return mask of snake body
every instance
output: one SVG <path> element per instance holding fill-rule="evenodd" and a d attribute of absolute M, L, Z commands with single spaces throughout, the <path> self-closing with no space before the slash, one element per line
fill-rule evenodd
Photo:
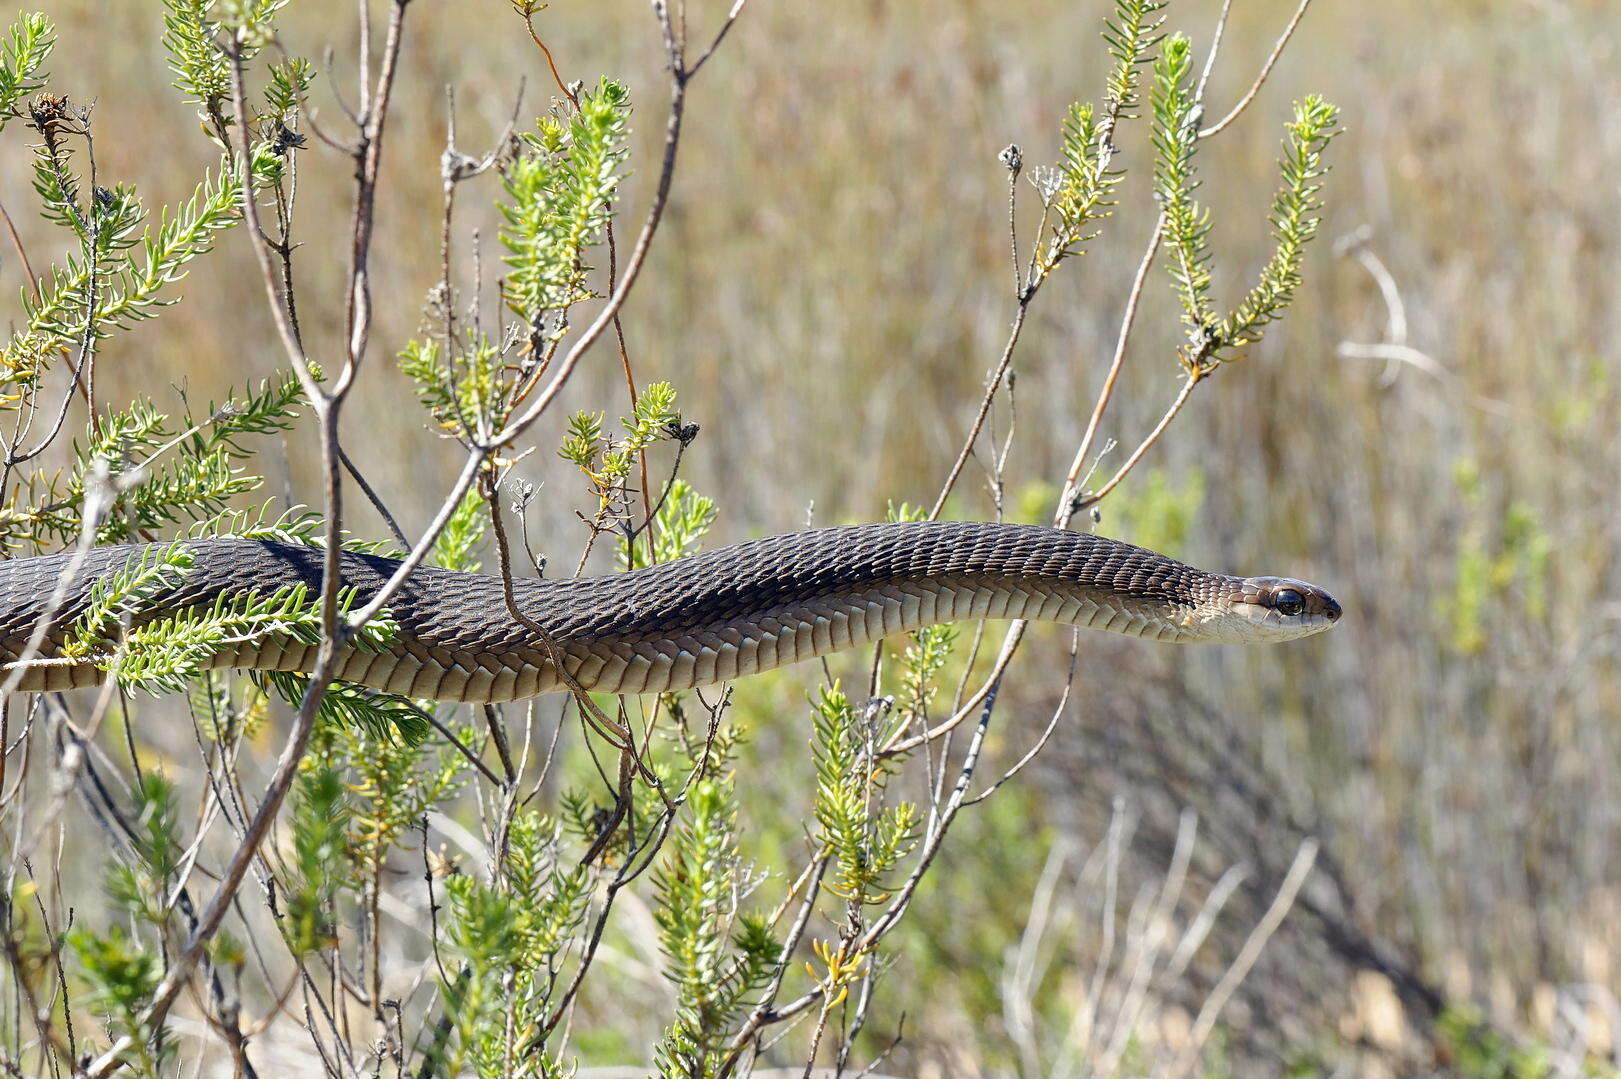
<path fill-rule="evenodd" d="M 1091 534 L 1045 528 L 983 523 L 899 523 L 826 528 L 746 542 L 632 572 L 586 578 L 513 580 L 514 598 L 523 619 L 511 615 L 499 576 L 420 567 L 387 603 L 400 635 L 386 650 L 346 649 L 337 678 L 417 698 L 487 702 L 520 699 L 562 688 L 554 655 L 584 688 L 627 694 L 675 690 L 726 680 L 864 644 L 931 624 L 981 618 L 1042 620 L 1085 626 L 1162 641 L 1255 641 L 1291 639 L 1324 630 L 1340 616 L 1339 606 L 1320 588 L 1287 578 L 1242 578 L 1210 573 L 1146 550 Z M 58 651 L 90 601 L 93 586 L 141 554 L 141 545 L 96 548 L 86 553 L 53 614 L 49 600 L 74 561 L 68 553 L 0 562 L 0 663 L 15 668 L 40 618 L 49 617 L 42 648 L 23 665 L 19 690 L 58 690 L 98 683 L 106 676 L 94 663 L 63 661 Z M 319 591 L 325 551 L 319 548 L 245 539 L 188 540 L 195 564 L 181 581 L 145 599 L 136 621 L 211 604 L 221 596 L 302 584 Z M 307 672 L 315 663 L 316 646 L 268 637 L 219 651 L 211 666 Z M 342 578 L 364 600 L 379 589 L 399 564 L 390 557 L 344 552 Z"/>

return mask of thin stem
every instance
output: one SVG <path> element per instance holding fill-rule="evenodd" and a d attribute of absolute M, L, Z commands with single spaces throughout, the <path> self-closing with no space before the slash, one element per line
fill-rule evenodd
<path fill-rule="evenodd" d="M 340 445 L 338 449 L 340 462 L 384 522 L 394 539 L 403 548 L 409 548 L 409 541 L 397 521 L 380 496 Z"/>
<path fill-rule="evenodd" d="M 1003 160 L 1007 164 L 1009 188 L 1008 195 L 1008 222 L 1011 265 L 1015 297 L 1022 292 L 1024 284 L 1021 273 L 1018 243 L 1017 224 L 1017 183 L 1021 170 L 1020 151 L 1016 145 L 1010 145 L 1003 153 Z"/>
<path fill-rule="evenodd" d="M 784 981 L 792 955 L 806 932 L 820 892 L 821 883 L 831 862 L 831 855 L 823 852 L 808 869 L 810 879 L 805 898 L 778 954 L 775 972 L 757 1004 L 728 1046 L 726 1055 L 715 1074 L 716 1079 L 728 1079 L 742 1055 L 764 1026 L 777 1021 L 777 1014 L 772 1007 Z"/>
<path fill-rule="evenodd" d="M 566 384 L 579 361 L 617 316 L 641 272 L 669 201 L 685 109 L 687 83 L 691 76 L 683 67 L 681 49 L 676 43 L 667 10 L 662 4 L 657 6 L 671 69 L 672 94 L 668 115 L 659 177 L 653 199 L 624 271 L 607 302 L 566 353 L 548 382 L 517 420 L 511 422 L 490 441 L 493 446 L 504 446 L 523 433 L 550 405 Z"/>
<path fill-rule="evenodd" d="M 335 385 L 334 396 L 341 396 L 346 393 L 357 373 L 369 340 L 372 312 L 369 262 L 375 215 L 375 202 L 385 127 L 398 64 L 405 10 L 410 0 L 393 0 L 375 95 L 362 103 L 363 122 L 357 152 L 357 178 L 353 220 L 348 318 L 349 329 L 347 362 Z"/>
<path fill-rule="evenodd" d="M 993 369 L 969 432 L 928 516 L 929 521 L 937 519 L 969 458 L 1011 362 L 1027 315 L 1030 296 L 1021 297 L 1009 334 L 997 363 Z"/>
<path fill-rule="evenodd" d="M 1277 930 L 1290 910 L 1316 859 L 1319 847 L 1317 839 L 1307 838 L 1302 843 L 1271 905 L 1246 940 L 1239 954 L 1207 997 L 1195 1021 L 1191 1035 L 1171 1075 L 1191 1074 L 1225 1004 L 1253 966 L 1265 944 Z"/>
<path fill-rule="evenodd" d="M 1094 505 L 1108 495 L 1124 478 L 1159 438 L 1186 403 L 1195 387 L 1204 377 L 1197 369 L 1185 377 L 1179 392 L 1156 426 L 1108 481 L 1097 491 L 1076 500 L 1074 504 L 1077 511 Z"/>
<path fill-rule="evenodd" d="M 495 487 L 491 483 L 484 493 L 490 512 L 505 603 L 509 614 L 541 642 L 558 680 L 571 692 L 582 715 L 595 721 L 599 734 L 622 752 L 630 752 L 633 748 L 630 729 L 605 714 L 595 703 L 569 670 L 562 650 L 558 648 L 549 631 L 527 615 L 517 603 L 511 565 L 510 548 L 503 517 Z M 645 763 L 638 761 L 643 773 L 652 778 L 652 773 Z"/>
<path fill-rule="evenodd" d="M 1161 215 L 1139 264 L 1123 313 L 1112 359 L 1102 387 L 1097 398 L 1085 432 L 1073 459 L 1062 489 L 1064 495 L 1055 513 L 1055 527 L 1066 527 L 1075 510 L 1073 505 L 1075 489 L 1095 442 L 1103 416 L 1111 401 L 1127 352 L 1127 348 L 1151 266 L 1162 242 L 1165 218 Z"/>
<path fill-rule="evenodd" d="M 1206 87 L 1213 71 L 1222 43 L 1233 0 L 1224 0 L 1221 8 L 1213 35 L 1211 46 L 1195 90 L 1195 101 L 1202 101 Z"/>
<path fill-rule="evenodd" d="M 280 289 L 273 251 L 264 231 L 252 179 L 252 136 L 247 113 L 244 64 L 240 51 L 233 45 L 226 51 L 231 71 L 236 125 L 241 134 L 241 145 L 238 151 L 238 179 L 242 186 L 243 210 L 249 238 L 264 279 L 266 294 L 280 341 L 307 399 L 313 402 L 324 399 L 327 395 L 315 379 L 298 333 Z"/>
<path fill-rule="evenodd" d="M 530 12 L 525 15 L 526 26 L 534 43 L 542 51 L 554 81 L 563 95 L 577 107 L 578 103 L 577 96 L 564 81 L 555 62 L 554 57 L 550 49 L 539 35 L 534 23 L 534 13 Z"/>
<path fill-rule="evenodd" d="M 4 222 L 14 247 L 23 266 L 28 282 L 36 303 L 42 301 L 42 295 L 38 280 L 25 247 L 10 215 L 2 202 L 0 202 L 0 217 Z"/>
<path fill-rule="evenodd" d="M 999 778 L 978 794 L 965 800 L 964 805 L 969 806 L 982 802 L 1026 768 L 1042 750 L 1050 739 L 1067 708 L 1073 687 L 1079 649 L 1079 629 L 1073 634 L 1069 655 L 1069 669 L 1062 693 L 1043 731 L 1031 748 Z"/>
<path fill-rule="evenodd" d="M 102 277 L 100 240 L 101 212 L 98 208 L 96 159 L 89 124 L 89 109 L 82 110 L 80 134 L 86 143 L 91 193 L 85 211 L 80 212 L 75 201 L 69 200 L 70 211 L 79 222 L 86 236 L 83 248 L 86 266 L 86 290 L 85 323 L 76 358 L 70 367 L 71 385 L 66 388 L 50 432 L 31 449 L 18 454 L 9 454 L 5 463 L 7 470 L 38 456 L 53 444 L 63 427 L 75 387 L 86 403 L 91 433 L 95 433 L 99 426 L 95 405 L 94 384 L 95 348 L 97 337 L 97 307 L 100 300 L 100 282 Z M 50 162 L 57 175 L 57 183 L 65 192 L 71 189 L 65 165 L 54 150 L 55 143 L 47 138 Z M 32 416 L 23 434 L 32 428 Z"/>
<path fill-rule="evenodd" d="M 1205 138 L 1218 134 L 1236 120 L 1247 108 L 1261 89 L 1308 8 L 1311 0 L 1301 0 L 1291 18 L 1275 44 L 1257 77 L 1245 94 L 1221 120 L 1199 132 L 1199 138 Z"/>
<path fill-rule="evenodd" d="M 688 68 L 688 75 L 695 75 L 710 59 L 726 37 L 741 14 L 748 0 L 735 0 L 723 24 L 703 54 Z"/>

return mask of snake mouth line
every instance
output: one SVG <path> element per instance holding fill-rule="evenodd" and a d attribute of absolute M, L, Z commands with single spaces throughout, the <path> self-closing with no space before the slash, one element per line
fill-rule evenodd
<path fill-rule="evenodd" d="M 1291 577 L 1232 577 L 1208 572 L 1144 549 L 1086 533 L 1015 525 L 945 522 L 849 526 L 767 537 L 628 573 L 567 580 L 520 579 L 512 583 L 524 620 L 510 616 L 499 577 L 423 568 L 388 603 L 400 636 L 383 650 L 353 649 L 343 656 L 337 678 L 419 698 L 495 702 L 562 689 L 554 654 L 585 688 L 626 694 L 676 690 L 741 677 L 939 623 L 986 618 L 1059 622 L 1163 642 L 1263 643 L 1296 639 L 1328 629 L 1342 617 L 1341 607 L 1323 589 Z M 54 614 L 46 606 L 70 565 L 70 555 L 52 555 L 0 563 L 0 661 L 16 666 L 39 619 L 50 616 L 42 647 L 21 673 L 20 690 L 54 690 L 98 683 L 106 676 L 96 665 L 62 653 L 98 582 L 123 569 L 147 544 L 91 550 Z M 225 596 L 297 586 L 320 589 L 323 550 L 240 538 L 187 541 L 193 564 L 182 580 L 145 598 L 136 621 L 211 605 Z M 220 649 L 207 666 L 307 672 L 315 664 L 315 645 L 270 636 Z M 390 558 L 346 552 L 341 560 L 342 581 L 363 599 L 377 592 L 398 564 Z M 541 641 L 524 623 L 545 628 L 551 641 Z"/>

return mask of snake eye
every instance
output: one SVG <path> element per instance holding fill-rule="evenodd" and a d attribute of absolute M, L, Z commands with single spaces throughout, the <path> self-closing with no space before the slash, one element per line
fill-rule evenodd
<path fill-rule="evenodd" d="M 1299 592 L 1293 589 L 1286 588 L 1276 591 L 1272 598 L 1272 607 L 1285 617 L 1291 617 L 1299 614 L 1305 609 L 1305 600 Z"/>

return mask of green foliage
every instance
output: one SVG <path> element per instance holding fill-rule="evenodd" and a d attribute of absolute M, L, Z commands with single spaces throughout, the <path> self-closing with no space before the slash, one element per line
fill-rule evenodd
<path fill-rule="evenodd" d="M 1257 282 L 1232 313 L 1218 316 L 1212 297 L 1210 211 L 1193 197 L 1200 184 L 1195 163 L 1202 109 L 1194 94 L 1192 46 L 1185 36 L 1176 35 L 1167 40 L 1156 63 L 1152 97 L 1155 190 L 1164 216 L 1164 241 L 1170 253 L 1170 272 L 1190 335 L 1181 358 L 1190 375 L 1202 378 L 1235 349 L 1258 341 L 1265 326 L 1282 315 L 1298 288 L 1304 249 L 1317 232 L 1320 219 L 1324 150 L 1337 132 L 1337 109 L 1315 95 L 1294 104 L 1294 120 L 1287 124 L 1281 163 L 1282 183 L 1269 214 L 1275 247 Z"/>
<path fill-rule="evenodd" d="M 643 531 L 639 539 L 640 554 L 635 553 L 623 535 L 619 539 L 618 561 L 621 568 L 627 569 L 672 561 L 696 552 L 718 516 L 718 509 L 714 500 L 697 493 L 687 481 L 677 478 L 670 482 L 655 511 L 652 528 Z"/>
<path fill-rule="evenodd" d="M 215 743 L 228 743 L 237 736 L 252 740 L 267 728 L 270 718 L 269 697 L 260 687 L 237 679 L 227 672 L 207 672 L 188 688 L 187 703 L 192 716 L 204 738 Z"/>
<path fill-rule="evenodd" d="M 265 95 L 270 117 L 279 123 L 285 123 L 294 111 L 301 107 L 314 76 L 314 66 L 308 59 L 293 57 L 280 64 L 273 65 L 269 68 L 270 82 L 265 91 Z"/>
<path fill-rule="evenodd" d="M 1193 62 L 1191 43 L 1185 35 L 1175 34 L 1165 42 L 1154 67 L 1154 83 L 1151 96 L 1155 156 L 1154 185 L 1164 218 L 1164 239 L 1171 256 L 1171 272 L 1183 308 L 1185 321 L 1195 333 L 1214 333 L 1218 320 L 1211 301 L 1209 233 L 1211 223 L 1210 212 L 1192 197 L 1200 185 L 1195 166 L 1199 115 L 1192 86 Z"/>
<path fill-rule="evenodd" d="M 159 592 L 176 586 L 194 566 L 194 554 L 183 544 L 144 547 L 131 555 L 124 568 L 98 580 L 92 588 L 87 609 L 74 625 L 71 639 L 62 651 L 69 656 L 86 656 L 109 643 L 115 630 L 133 619 Z"/>
<path fill-rule="evenodd" d="M 1522 502 L 1511 503 L 1493 513 L 1476 464 L 1465 460 L 1456 467 L 1456 481 L 1470 519 L 1458 535 L 1453 587 L 1437 604 L 1438 615 L 1448 627 L 1451 646 L 1464 656 L 1481 653 L 1488 643 L 1487 628 L 1495 608 L 1508 607 L 1514 616 L 1504 622 L 1535 625 L 1544 624 L 1548 614 L 1547 590 L 1554 543 L 1539 514 Z"/>
<path fill-rule="evenodd" d="M 342 776 L 331 768 L 319 768 L 300 775 L 294 798 L 291 824 L 293 859 L 283 900 L 282 930 L 294 955 L 302 955 L 330 945 L 337 934 L 331 909 L 347 872 L 347 839 L 350 817 Z"/>
<path fill-rule="evenodd" d="M 1096 234 L 1087 230 L 1091 221 L 1109 212 L 1109 190 L 1120 180 L 1122 173 L 1103 171 L 1099 141 L 1100 125 L 1092 104 L 1075 103 L 1070 106 L 1062 126 L 1062 181 L 1050 204 L 1055 221 L 1054 234 L 1048 249 L 1048 263 L 1054 265 L 1067 256 L 1080 253 L 1081 245 Z"/>
<path fill-rule="evenodd" d="M 1138 106 L 1142 67 L 1149 62 L 1153 48 L 1160 42 L 1165 18 L 1161 13 L 1167 5 L 1166 0 L 1115 0 L 1115 11 L 1112 18 L 1105 19 L 1103 37 L 1114 63 L 1106 79 L 1105 90 L 1106 111 L 1125 116 Z"/>
<path fill-rule="evenodd" d="M 276 14 L 287 4 L 289 0 L 214 0 L 221 13 L 221 22 L 243 47 L 247 57 L 251 58 L 253 52 L 269 43 L 273 32 L 273 21 Z"/>
<path fill-rule="evenodd" d="M 504 1015 L 510 996 L 509 972 L 519 965 L 522 937 L 518 926 L 519 910 L 508 893 L 463 874 L 446 879 L 448 943 L 466 965 L 465 973 L 443 985 L 448 1014 L 454 1017 L 459 1042 L 468 1060 L 452 1060 L 441 1065 L 441 1074 L 453 1075 L 464 1074 L 468 1062 L 477 1076 L 497 1075 L 507 1028 Z"/>
<path fill-rule="evenodd" d="M 134 1074 L 142 1079 L 157 1079 L 174 1074 L 170 1069 L 177 1046 L 161 1030 L 152 1030 L 142 1021 L 142 1014 L 162 978 L 161 957 L 116 924 L 103 934 L 80 925 L 66 933 L 66 941 L 79 961 L 81 975 L 89 988 L 89 1004 L 101 1017 L 110 1037 L 130 1036 L 132 1044 L 122 1057 Z"/>
<path fill-rule="evenodd" d="M 221 594 L 210 604 L 164 613 L 143 621 L 139 620 L 160 593 L 175 587 L 194 566 L 194 555 L 183 543 L 140 548 L 130 556 L 124 568 L 100 580 L 94 588 L 86 611 L 72 626 L 70 639 L 62 651 L 65 658 L 93 661 L 129 688 L 144 688 L 154 693 L 180 692 L 208 666 L 210 660 L 226 650 L 278 637 L 312 646 L 321 640 L 320 601 L 302 584 L 280 588 L 266 595 L 256 592 Z M 361 629 L 354 640 L 359 647 L 380 648 L 394 641 L 398 628 L 385 612 Z M 347 590 L 340 596 L 340 608 L 344 614 L 354 604 L 354 592 Z"/>
<path fill-rule="evenodd" d="M 467 875 L 448 878 L 447 938 L 465 966 L 441 984 L 456 1031 L 455 1045 L 443 1047 L 436 1062 L 440 1075 L 473 1074 L 492 1077 L 561 1075 L 566 1073 L 564 1062 L 544 1050 L 542 1032 L 563 971 L 559 958 L 586 918 L 591 891 L 591 875 L 584 867 L 565 863 L 561 827 L 546 815 L 525 811 L 514 816 L 508 836 L 509 849 L 498 880 L 487 884 Z"/>
<path fill-rule="evenodd" d="M 225 536 L 302 546 L 320 546 L 324 540 L 324 525 L 319 515 L 305 507 L 294 506 L 273 514 L 269 503 L 240 510 L 224 510 L 217 514 L 194 523 L 188 531 L 188 538 L 197 539 L 213 536 Z M 353 546 L 363 549 L 372 545 L 362 543 Z"/>
<path fill-rule="evenodd" d="M 194 261 L 212 249 L 217 233 L 239 221 L 240 185 L 226 163 L 198 186 L 191 199 L 176 209 L 163 209 L 155 230 L 148 226 L 137 241 L 134 232 L 147 217 L 132 188 L 120 188 L 90 202 L 97 238 L 91 245 L 91 224 L 77 204 L 69 177 L 43 157 L 35 178 L 48 218 L 80 235 L 83 251 L 67 257 L 64 267 L 53 267 L 39 300 L 26 290 L 22 296 L 24 324 L 0 351 L 0 384 L 30 391 L 52 359 L 80 346 L 88 336 L 92 342 L 152 318 L 175 301 L 165 297 L 164 290 L 185 277 Z M 95 268 L 97 302 L 90 304 L 92 264 Z"/>
<path fill-rule="evenodd" d="M 283 638 L 313 646 L 321 639 L 320 601 L 302 585 L 281 588 L 265 596 L 255 592 L 221 596 L 206 608 L 158 617 L 125 634 L 121 649 L 99 663 L 123 685 L 158 694 L 183 691 L 213 657 L 230 648 Z M 355 641 L 363 647 L 382 648 L 393 641 L 398 628 L 385 613 L 362 628 Z M 339 607 L 344 614 L 354 605 L 354 593 L 345 591 Z"/>
<path fill-rule="evenodd" d="M 244 60 L 248 60 L 273 37 L 273 19 L 288 0 L 163 0 L 164 46 L 176 89 L 180 90 L 188 102 L 199 105 L 203 115 L 218 136 L 230 122 L 226 107 L 231 95 L 231 76 L 222 40 L 228 35 L 241 50 Z M 271 68 L 273 81 L 278 73 L 294 76 L 283 89 L 290 89 L 295 79 L 307 86 L 311 69 L 306 61 L 297 60 Z M 292 65 L 302 65 L 299 70 L 287 72 Z M 273 111 L 275 95 L 279 90 L 272 89 Z"/>
<path fill-rule="evenodd" d="M 927 718 L 938 689 L 939 677 L 952 657 L 952 650 L 960 634 L 956 625 L 943 624 L 923 628 L 908 634 L 909 642 L 901 657 L 901 685 L 896 704 L 901 724 L 907 726 Z"/>
<path fill-rule="evenodd" d="M 161 426 L 143 426 L 149 418 L 160 422 L 165 418 L 154 413 L 129 418 L 140 427 L 122 422 L 126 416 L 112 417 L 88 452 L 79 456 L 63 502 L 54 504 L 71 510 L 82 507 L 96 464 L 118 462 L 114 476 L 131 475 L 139 482 L 119 496 L 97 532 L 97 540 L 104 543 L 127 542 L 180 524 L 206 519 L 224 510 L 232 497 L 258 488 L 262 481 L 235 466 L 233 454 L 226 447 L 214 447 L 203 453 L 178 452 L 166 460 L 150 465 L 169 433 Z M 65 522 L 55 537 L 65 540 L 75 522 Z M 150 451 L 145 459 L 131 459 L 130 450 Z"/>
<path fill-rule="evenodd" d="M 434 545 L 431 557 L 433 563 L 445 569 L 466 572 L 477 572 L 482 566 L 474 553 L 484 538 L 488 518 L 486 502 L 476 490 L 469 490 L 452 514 Z"/>
<path fill-rule="evenodd" d="M 1141 71 L 1161 37 L 1163 3 L 1158 0 L 1116 0 L 1114 18 L 1106 20 L 1103 35 L 1114 63 L 1106 82 L 1103 106 L 1075 103 L 1068 108 L 1061 132 L 1061 161 L 1056 171 L 1036 177 L 1052 222 L 1051 236 L 1035 264 L 1036 284 L 1066 258 L 1081 253 L 1086 243 L 1097 235 L 1094 225 L 1111 213 L 1116 203 L 1114 189 L 1124 180 L 1124 171 L 1110 167 L 1118 121 L 1131 117 L 1139 102 Z"/>
<path fill-rule="evenodd" d="M 1034 784 L 1011 783 L 957 818 L 950 842 L 942 848 L 931 871 L 922 878 L 907 917 L 886 944 L 909 981 L 931 986 L 930 1007 L 942 1007 L 947 1015 L 999 1015 L 1007 992 L 1004 963 L 1026 929 L 1027 891 L 1034 888 L 1043 855 L 1055 838 L 1049 831 L 1049 796 Z M 1039 1009 L 1058 1008 L 1064 1024 L 1075 1004 L 1067 993 L 1052 991 L 1033 1002 Z"/>
<path fill-rule="evenodd" d="M 592 296 L 588 251 L 602 241 L 621 174 L 629 104 L 623 86 L 606 80 L 594 91 L 580 94 L 578 107 L 566 120 L 547 115 L 538 121 L 537 131 L 520 139 L 521 149 L 503 168 L 502 239 L 508 271 L 500 286 L 508 307 L 520 316 L 526 334 L 496 339 L 481 332 L 456 330 L 452 292 L 430 294 L 428 310 L 445 321 L 434 333 L 409 342 L 397 359 L 437 429 L 468 442 L 483 442 L 504 425 L 515 405 L 527 395 L 569 328 L 567 312 L 573 305 Z M 281 92 L 278 100 L 293 101 L 297 95 Z"/>
<path fill-rule="evenodd" d="M 502 880 L 521 904 L 522 914 L 518 922 L 526 965 L 534 970 L 553 966 L 558 952 L 583 922 L 591 892 L 588 868 L 565 857 L 563 825 L 548 815 L 529 811 L 515 815 L 507 835 L 508 847 Z"/>
<path fill-rule="evenodd" d="M 172 915 L 171 892 L 179 876 L 181 848 L 176 838 L 176 816 L 173 784 L 160 774 L 149 773 L 138 778 L 133 791 L 133 822 L 130 858 L 114 865 L 109 873 L 107 886 L 110 897 L 130 914 L 158 926 L 166 924 Z"/>
<path fill-rule="evenodd" d="M 0 537 L 10 546 L 28 545 L 40 550 L 76 538 L 92 488 L 114 495 L 97 529 L 98 543 L 124 542 L 190 522 L 198 535 L 211 534 L 232 523 L 265 531 L 311 530 L 309 519 L 285 514 L 271 521 L 262 507 L 252 513 L 227 511 L 230 498 L 259 488 L 263 481 L 237 467 L 254 453 L 244 439 L 289 430 L 297 417 L 302 393 L 290 373 L 208 407 L 207 417 L 180 425 L 140 396 L 125 410 L 105 417 L 74 450 L 74 463 L 66 476 L 40 472 L 24 477 L 10 504 L 0 510 Z"/>
<path fill-rule="evenodd" d="M 589 248 L 600 242 L 609 217 L 609 208 L 620 180 L 629 110 L 629 96 L 622 85 L 605 78 L 594 91 L 580 93 L 578 108 L 566 122 L 553 117 L 542 117 L 535 133 L 523 136 L 526 151 L 507 167 L 504 178 L 507 201 L 500 206 L 505 223 L 501 235 L 509 271 L 503 286 L 506 300 L 514 312 L 541 337 L 540 322 L 551 312 L 564 311 L 590 294 L 586 284 L 589 270 L 585 257 Z"/>
<path fill-rule="evenodd" d="M 714 1075 L 722 1060 L 722 1050 L 738 1019 L 777 969 L 780 948 L 765 920 L 738 912 L 739 903 L 750 884 L 740 858 L 737 807 L 728 779 L 706 778 L 695 782 L 689 794 L 686 819 L 670 841 L 663 865 L 656 876 L 654 917 L 665 962 L 664 975 L 676 991 L 676 1017 L 653 1053 L 658 1075 L 673 1078 Z"/>
<path fill-rule="evenodd" d="M 899 503 L 889 500 L 886 504 L 886 512 L 885 519 L 889 522 L 913 522 L 924 521 L 928 519 L 928 508 L 917 506 L 905 501 Z"/>
<path fill-rule="evenodd" d="M 631 822 L 631 826 L 617 828 L 602 845 L 602 859 L 607 864 L 617 864 L 632 857 L 646 838 L 665 807 L 652 781 L 641 781 L 631 785 L 631 806 L 625 815 Z M 604 804 L 587 789 L 569 788 L 559 795 L 559 818 L 567 834 L 573 839 L 587 847 L 597 842 L 613 815 L 612 800 Z M 650 773 L 667 790 L 674 777 L 674 770 L 667 761 L 650 761 Z"/>
<path fill-rule="evenodd" d="M 835 856 L 837 868 L 831 890 L 853 903 L 879 903 L 888 898 L 886 877 L 915 844 L 918 819 L 915 807 L 905 801 L 888 808 L 881 803 L 893 766 L 878 759 L 877 753 L 892 728 L 881 727 L 878 708 L 856 712 L 837 683 L 822 688 L 813 708 L 813 756 L 817 780 L 814 814 L 820 828 L 820 839 Z"/>
<path fill-rule="evenodd" d="M 512 387 L 497 344 L 480 335 L 451 359 L 437 340 L 412 340 L 400 353 L 398 360 L 401 371 L 412 381 L 420 402 L 440 429 L 450 434 L 467 437 L 488 435 L 504 412 Z"/>
<path fill-rule="evenodd" d="M 220 403 L 210 401 L 206 408 L 208 419 L 205 425 L 191 431 L 190 438 L 193 456 L 200 456 L 220 448 L 227 449 L 234 458 L 245 459 L 254 455 L 258 450 L 239 441 L 245 436 L 265 436 L 288 431 L 299 414 L 297 410 L 303 399 L 303 391 L 297 378 L 290 372 L 283 372 L 280 376 L 262 381 L 257 388 L 247 388 L 240 397 L 233 393 Z"/>
<path fill-rule="evenodd" d="M 20 101 L 43 87 L 45 81 L 39 70 L 55 46 L 55 28 L 42 12 L 20 13 L 4 40 L 0 42 L 0 131 L 4 130 Z"/>
<path fill-rule="evenodd" d="M 78 179 L 71 170 L 71 149 L 66 137 L 75 131 L 78 115 L 66 98 L 42 97 L 34 102 L 30 110 L 30 126 L 41 134 L 42 142 L 35 148 L 32 185 L 39 198 L 42 218 L 58 227 L 70 230 L 87 250 L 92 247 L 91 227 L 79 202 Z"/>
<path fill-rule="evenodd" d="M 211 250 L 217 233 L 240 220 L 240 180 L 225 159 L 212 177 L 205 177 L 188 201 L 175 209 L 163 208 L 156 231 L 148 229 L 141 242 L 144 259 L 138 265 L 132 258 L 111 269 L 112 286 L 105 305 L 98 308 L 98 321 L 124 328 L 152 317 L 158 309 L 175 301 L 160 299 L 161 290 L 185 276 L 187 264 Z"/>
<path fill-rule="evenodd" d="M 324 766 L 344 769 L 349 778 L 353 809 L 355 857 L 362 879 L 380 872 L 391 849 L 408 830 L 416 826 L 425 812 L 450 798 L 464 784 L 466 761 L 444 740 L 427 741 L 422 726 L 395 734 L 395 728 L 357 720 L 326 726 L 324 734 L 327 744 L 316 760 Z M 460 740 L 477 739 L 476 730 L 463 723 L 450 728 Z M 414 731 L 422 731 L 424 736 L 413 740 Z M 417 723 L 426 726 L 419 714 Z"/>
<path fill-rule="evenodd" d="M 1012 489 L 1007 519 L 1015 523 L 1044 525 L 1050 523 L 1052 506 L 1060 494 L 1056 484 L 1042 479 L 1032 479 Z"/>
<path fill-rule="evenodd" d="M 433 729 L 422 708 L 407 698 L 339 680 L 329 684 L 316 713 L 322 722 L 364 731 L 371 739 L 384 742 L 400 740 L 409 746 L 421 745 L 431 734 Z M 251 676 L 260 686 L 295 707 L 301 702 L 308 687 L 308 678 L 295 672 L 271 671 L 255 671 Z"/>
<path fill-rule="evenodd" d="M 558 451 L 560 457 L 574 465 L 585 478 L 597 500 L 597 524 L 628 512 L 628 486 L 634 462 L 650 446 L 661 439 L 679 437 L 679 413 L 675 410 L 676 392 L 669 383 L 660 381 L 648 385 L 638 395 L 631 416 L 620 420 L 625 435 L 613 439 L 604 433 L 604 414 L 579 412 L 570 417 L 567 433 Z"/>
<path fill-rule="evenodd" d="M 215 43 L 215 36 L 219 31 L 218 19 L 211 17 L 215 7 L 213 0 L 164 0 L 164 46 L 168 54 L 168 64 L 174 76 L 174 86 L 184 94 L 187 101 L 201 106 L 207 114 L 218 116 L 230 94 L 230 77 L 225 58 Z"/>
<path fill-rule="evenodd" d="M 1316 235 L 1320 224 L 1322 178 L 1328 170 L 1321 160 L 1324 150 L 1337 133 L 1338 109 L 1314 95 L 1294 104 L 1294 120 L 1287 124 L 1280 167 L 1283 181 L 1274 201 L 1270 219 L 1276 246 L 1256 285 L 1223 324 L 1220 332 L 1223 343 L 1236 348 L 1257 341 L 1263 328 L 1279 317 L 1292 301 L 1301 280 L 1301 264 L 1306 244 Z"/>
<path fill-rule="evenodd" d="M 560 457 L 574 464 L 583 471 L 594 468 L 602 439 L 604 413 L 579 411 L 573 414 L 568 421 L 567 433 L 558 451 Z"/>

